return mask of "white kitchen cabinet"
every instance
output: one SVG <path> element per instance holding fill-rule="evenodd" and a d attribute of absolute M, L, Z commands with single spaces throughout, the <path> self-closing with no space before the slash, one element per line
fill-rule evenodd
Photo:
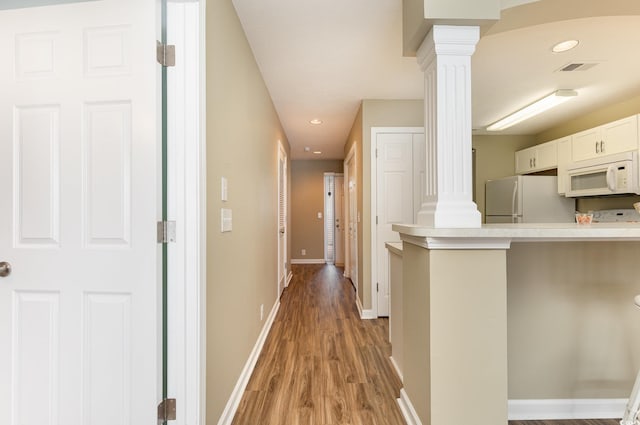
<path fill-rule="evenodd" d="M 555 140 L 515 152 L 515 168 L 516 174 L 525 174 L 552 169 L 557 167 L 557 152 L 556 142 Z"/>
<path fill-rule="evenodd" d="M 556 140 L 557 150 L 557 176 L 558 194 L 564 195 L 566 190 L 565 186 L 566 179 L 567 177 L 566 172 L 568 165 L 571 161 L 571 135 L 563 138 Z"/>
<path fill-rule="evenodd" d="M 572 136 L 571 148 L 573 161 L 580 161 L 595 158 L 600 156 L 636 150 L 638 149 L 638 115 L 629 117 L 577 133 Z"/>

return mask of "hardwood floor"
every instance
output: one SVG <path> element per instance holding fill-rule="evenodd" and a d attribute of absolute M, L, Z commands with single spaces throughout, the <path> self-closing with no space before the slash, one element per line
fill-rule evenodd
<path fill-rule="evenodd" d="M 280 308 L 232 424 L 239 425 L 405 425 L 397 404 L 401 383 L 389 361 L 388 319 L 360 320 L 355 304 L 355 292 L 350 282 L 342 277 L 342 269 L 323 265 L 293 265 L 294 278 L 282 296 Z M 618 419 L 599 420 L 509 421 L 508 425 L 619 425 Z"/>
<path fill-rule="evenodd" d="M 388 319 L 360 320 L 355 304 L 355 292 L 350 282 L 342 276 L 342 269 L 326 265 L 294 265 L 293 269 L 294 277 L 282 296 L 280 308 L 234 419 L 233 425 L 337 425 L 341 424 L 362 425 L 401 425 L 405 424 L 397 404 L 401 383 L 389 361 Z"/>

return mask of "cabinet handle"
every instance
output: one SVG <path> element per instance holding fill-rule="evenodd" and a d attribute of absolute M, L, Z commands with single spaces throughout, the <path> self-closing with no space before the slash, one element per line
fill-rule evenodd
<path fill-rule="evenodd" d="M 603 153 L 604 153 L 605 149 L 604 141 L 600 141 L 600 152 Z"/>
<path fill-rule="evenodd" d="M 534 156 L 533 161 L 533 166 L 535 169 L 536 165 L 536 159 Z"/>
<path fill-rule="evenodd" d="M 595 151 L 596 153 L 600 153 L 599 148 L 599 142 L 596 142 L 595 147 Z"/>

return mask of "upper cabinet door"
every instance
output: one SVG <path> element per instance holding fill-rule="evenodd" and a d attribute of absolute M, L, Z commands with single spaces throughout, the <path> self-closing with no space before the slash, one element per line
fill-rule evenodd
<path fill-rule="evenodd" d="M 630 151 L 638 149 L 638 115 L 634 116 L 603 125 L 601 130 L 602 134 L 603 145 L 601 150 L 601 154 L 611 154 Z"/>
<path fill-rule="evenodd" d="M 632 116 L 577 133 L 572 136 L 572 161 L 579 161 L 590 159 L 600 156 L 630 151 L 638 149 L 638 115 Z"/>
<path fill-rule="evenodd" d="M 515 173 L 520 175 L 525 174 L 552 169 L 557 167 L 557 152 L 556 141 L 551 141 L 515 152 Z"/>

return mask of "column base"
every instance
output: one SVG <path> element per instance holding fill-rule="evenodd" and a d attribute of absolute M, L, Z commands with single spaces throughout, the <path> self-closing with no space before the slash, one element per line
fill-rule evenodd
<path fill-rule="evenodd" d="M 417 215 L 417 224 L 427 227 L 440 228 L 478 228 L 482 226 L 482 222 L 481 213 L 479 212 L 475 203 L 471 201 L 460 201 L 448 202 L 440 200 L 436 202 L 427 202 L 423 203 L 420 210 Z"/>

